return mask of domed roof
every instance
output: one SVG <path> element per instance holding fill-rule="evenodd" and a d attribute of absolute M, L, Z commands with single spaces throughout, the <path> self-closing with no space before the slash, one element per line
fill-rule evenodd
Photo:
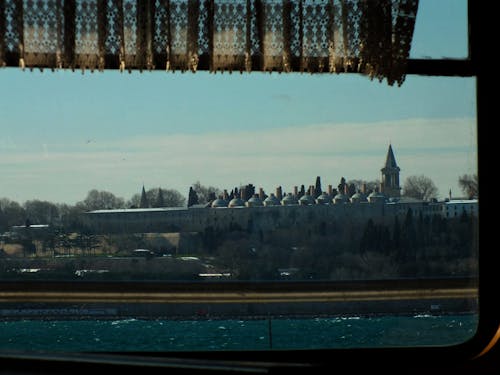
<path fill-rule="evenodd" d="M 371 202 L 381 202 L 385 201 L 386 196 L 378 191 L 374 191 L 368 195 L 368 201 Z"/>
<path fill-rule="evenodd" d="M 319 204 L 328 204 L 331 202 L 331 198 L 329 194 L 325 192 L 322 192 L 322 194 L 316 198 L 316 203 Z"/>
<path fill-rule="evenodd" d="M 299 198 L 299 204 L 304 205 L 310 205 L 315 203 L 313 196 L 310 195 L 310 194 L 306 194 Z"/>
<path fill-rule="evenodd" d="M 289 193 L 282 199 L 281 204 L 284 205 L 293 205 L 298 204 L 298 202 L 296 198 L 290 193 Z"/>
<path fill-rule="evenodd" d="M 245 206 L 245 202 L 240 198 L 236 197 L 229 202 L 228 207 L 243 207 Z"/>
<path fill-rule="evenodd" d="M 367 200 L 366 196 L 362 193 L 358 191 L 359 192 L 357 192 L 351 196 L 350 200 L 352 201 L 350 202 L 366 202 Z"/>
<path fill-rule="evenodd" d="M 248 207 L 263 206 L 263 203 L 261 199 L 257 196 L 253 196 L 246 202 L 246 206 Z"/>
<path fill-rule="evenodd" d="M 265 206 L 280 205 L 280 201 L 279 200 L 274 194 L 275 193 L 271 193 L 270 196 L 269 196 L 265 199 L 263 203 Z"/>
<path fill-rule="evenodd" d="M 333 202 L 336 203 L 343 203 L 348 201 L 349 200 L 348 196 L 341 193 L 339 193 L 333 198 Z"/>
<path fill-rule="evenodd" d="M 226 207 L 228 206 L 228 202 L 220 197 L 212 202 L 211 207 L 214 208 Z"/>

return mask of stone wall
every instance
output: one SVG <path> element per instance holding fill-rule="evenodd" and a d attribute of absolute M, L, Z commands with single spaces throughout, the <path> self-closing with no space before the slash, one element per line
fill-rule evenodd
<path fill-rule="evenodd" d="M 370 218 L 375 221 L 386 220 L 395 216 L 404 216 L 410 207 L 415 214 L 429 214 L 440 213 L 436 206 L 420 202 L 409 204 L 395 204 L 353 203 L 341 204 L 301 206 L 303 205 L 224 208 L 188 208 L 166 209 L 136 209 L 95 211 L 84 214 L 84 224 L 95 234 L 103 233 L 192 232 L 201 232 L 210 227 L 216 230 L 223 231 L 237 228 L 244 230 L 253 231 L 300 227 L 306 223 L 339 221 L 344 222 L 358 222 L 363 223 Z"/>

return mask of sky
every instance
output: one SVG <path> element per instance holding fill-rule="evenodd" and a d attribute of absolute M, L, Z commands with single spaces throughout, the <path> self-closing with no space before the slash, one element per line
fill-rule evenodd
<path fill-rule="evenodd" d="M 122 73 L 115 71 L 88 73 L 65 71 L 25 71 L 15 68 L 2 68 L 0 75 L 0 196 L 20 202 L 33 199 L 72 204 L 83 200 L 90 189 L 107 190 L 127 200 L 144 188 L 176 189 L 186 197 L 190 186 L 196 181 L 228 190 L 251 183 L 269 193 L 279 186 L 290 192 L 295 185 L 312 185 L 319 175 L 325 188 L 329 183 L 336 187 L 342 178 L 372 181 L 380 178 L 388 147 L 391 143 L 400 170 L 401 183 L 410 175 L 425 175 L 433 180 L 442 199 L 452 190 L 453 195 L 462 195 L 457 183 L 459 175 L 477 173 L 477 157 L 475 83 L 474 78 L 407 76 L 401 88 L 354 74 L 328 75 L 256 73 L 232 74 L 145 72 Z M 411 57 L 462 58 L 466 56 L 466 2 L 455 0 L 420 0 Z"/>

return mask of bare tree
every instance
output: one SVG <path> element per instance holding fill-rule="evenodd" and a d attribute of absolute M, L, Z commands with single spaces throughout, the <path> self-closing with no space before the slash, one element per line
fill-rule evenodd
<path fill-rule="evenodd" d="M 58 207 L 60 218 L 60 223 L 59 223 L 63 230 L 68 232 L 81 230 L 82 226 L 82 214 L 87 211 L 87 207 L 81 202 L 79 202 L 74 205 L 60 204 L 57 205 Z"/>
<path fill-rule="evenodd" d="M 403 196 L 410 197 L 426 201 L 437 197 L 438 190 L 434 183 L 430 178 L 423 175 L 414 175 L 406 178 L 403 187 Z"/>
<path fill-rule="evenodd" d="M 138 208 L 142 205 L 140 205 L 141 199 L 141 194 L 137 193 L 136 193 L 127 201 L 126 206 L 130 208 Z"/>
<path fill-rule="evenodd" d="M 31 222 L 38 224 L 51 224 L 55 223 L 59 221 L 59 209 L 57 205 L 53 203 L 47 201 L 35 200 L 29 200 L 24 203 L 24 207 L 27 216 Z"/>
<path fill-rule="evenodd" d="M 164 207 L 182 207 L 186 205 L 186 198 L 178 191 L 174 189 L 161 189 L 161 190 L 163 197 Z M 158 188 L 156 191 L 157 195 L 158 193 Z M 155 200 L 158 201 L 158 198 Z"/>
<path fill-rule="evenodd" d="M 103 191 L 99 191 L 94 189 L 89 191 L 86 198 L 81 203 L 85 206 L 87 210 L 112 209 L 117 209 L 126 207 L 123 198 L 117 197 L 111 192 Z"/>
<path fill-rule="evenodd" d="M 210 200 L 210 193 L 214 193 L 216 197 L 222 193 L 221 190 L 215 187 L 211 186 L 206 186 L 201 184 L 199 180 L 192 185 L 193 190 L 197 193 L 198 199 L 198 203 L 200 204 L 204 204 L 209 202 Z"/>
<path fill-rule="evenodd" d="M 0 231 L 6 231 L 10 227 L 14 225 L 21 225 L 25 222 L 26 218 L 26 213 L 24 208 L 17 202 L 11 200 L 7 198 L 0 198 Z"/>
<path fill-rule="evenodd" d="M 478 178 L 477 174 L 470 175 L 464 174 L 465 175 L 459 177 L 458 182 L 459 187 L 460 187 L 464 194 L 466 194 L 469 198 L 478 197 Z"/>

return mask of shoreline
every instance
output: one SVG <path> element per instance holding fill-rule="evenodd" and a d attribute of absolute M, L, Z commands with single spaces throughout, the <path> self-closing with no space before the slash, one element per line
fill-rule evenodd
<path fill-rule="evenodd" d="M 277 319 L 302 319 L 345 317 L 409 316 L 423 315 L 438 316 L 449 315 L 478 314 L 478 300 L 474 298 L 455 298 L 451 299 L 434 299 L 357 301 L 303 303 L 305 302 L 267 303 L 183 303 L 173 304 L 151 303 L 128 303 L 124 304 L 116 303 L 69 304 L 59 303 L 6 303 L 0 304 L 0 321 L 21 320 L 122 320 L 130 319 L 147 320 L 250 320 Z"/>
<path fill-rule="evenodd" d="M 62 316 L 24 316 L 16 317 L 12 316 L 0 318 L 0 322 L 25 321 L 84 321 L 88 320 L 101 321 L 158 321 L 162 320 L 167 321 L 233 321 L 296 320 L 331 319 L 341 318 L 348 319 L 366 319 L 382 317 L 430 317 L 480 315 L 478 311 L 464 311 L 460 312 L 421 313 L 369 313 L 349 315 L 337 314 L 331 315 L 327 314 L 315 315 L 281 315 L 277 316 L 273 315 L 249 316 L 207 316 L 203 317 L 197 316 L 100 316 L 93 315 L 71 316 L 66 315 Z"/>
<path fill-rule="evenodd" d="M 34 283 L 19 282 L 3 284 L 3 290 L 0 294 L 0 321 L 8 319 L 195 319 L 247 319 L 275 317 L 304 317 L 308 318 L 342 316 L 419 315 L 425 314 L 436 315 L 477 312 L 479 306 L 478 289 L 473 280 L 463 279 L 427 280 L 405 279 L 326 283 L 176 283 L 165 284 L 161 283 L 58 283 L 54 282 Z"/>

